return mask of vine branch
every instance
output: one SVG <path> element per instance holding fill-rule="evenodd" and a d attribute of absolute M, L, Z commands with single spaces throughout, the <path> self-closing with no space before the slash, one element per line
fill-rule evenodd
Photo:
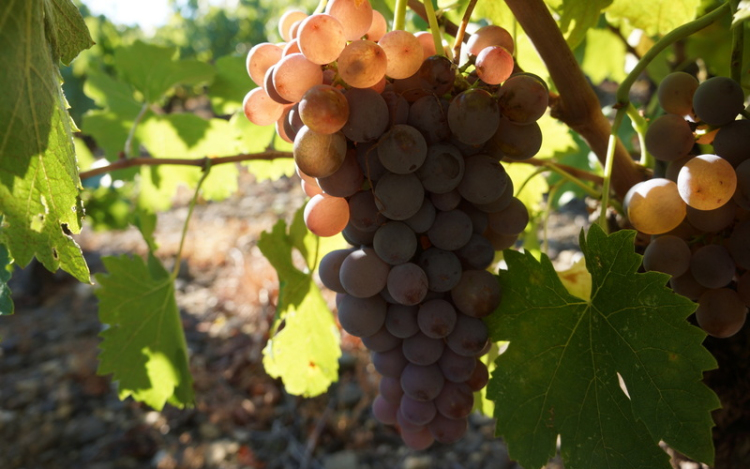
<path fill-rule="evenodd" d="M 120 159 L 108 165 L 84 171 L 79 174 L 81 180 L 91 178 L 103 174 L 132 167 L 143 166 L 174 165 L 184 165 L 205 168 L 210 163 L 211 166 L 222 164 L 232 163 L 255 160 L 270 160 L 280 158 L 293 158 L 292 152 L 274 151 L 266 151 L 266 152 L 250 154 L 242 154 L 230 156 L 213 158 L 207 157 L 195 159 L 181 158 L 160 158 L 142 157 L 126 159 Z"/>
<path fill-rule="evenodd" d="M 607 148 L 611 132 L 610 122 L 601 111 L 600 104 L 593 89 L 588 83 L 573 54 L 543 0 L 505 0 L 508 6 L 533 43 L 546 65 L 560 96 L 552 103 L 552 115 L 562 121 L 585 139 L 602 164 L 606 164 Z M 624 197 L 630 187 L 644 179 L 646 175 L 630 156 L 622 143 L 617 139 L 615 148 L 613 164 L 616 176 L 612 182 L 615 193 L 620 197 Z"/>

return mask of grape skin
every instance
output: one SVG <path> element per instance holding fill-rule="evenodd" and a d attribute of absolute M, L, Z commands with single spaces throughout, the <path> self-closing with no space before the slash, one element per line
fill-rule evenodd
<path fill-rule="evenodd" d="M 736 334 L 742 327 L 746 321 L 747 313 L 747 308 L 735 291 L 727 288 L 707 290 L 698 300 L 698 307 L 695 314 L 699 326 L 710 335 L 719 338 L 727 338 Z"/>
<path fill-rule="evenodd" d="M 344 136 L 339 132 L 331 134 L 321 134 L 313 131 L 305 125 L 295 136 L 293 153 L 296 165 L 307 175 L 317 178 L 323 178 L 331 175 L 341 167 L 346 156 L 347 145 Z"/>
<path fill-rule="evenodd" d="M 624 200 L 624 204 L 631 224 L 638 230 L 647 234 L 663 234 L 677 227 L 686 216 L 686 205 L 680 196 L 675 183 L 667 179 L 661 178 L 654 178 L 634 185 L 627 193 Z"/>
<path fill-rule="evenodd" d="M 683 274 L 689 269 L 691 253 L 690 248 L 684 240 L 674 235 L 663 235 L 651 241 L 645 250 L 643 256 L 643 265 L 645 270 L 666 273 L 674 277 L 678 277 Z"/>
<path fill-rule="evenodd" d="M 687 121 L 678 115 L 672 114 L 666 114 L 651 122 L 648 128 L 645 137 L 645 144 L 648 151 L 657 159 L 668 162 L 678 160 L 688 155 L 695 143 L 695 139 L 692 131 Z"/>
<path fill-rule="evenodd" d="M 677 71 L 669 74 L 660 82 L 657 92 L 658 100 L 662 108 L 669 113 L 684 116 L 693 114 L 693 97 L 699 85 L 698 80 L 693 76 L 685 72 Z"/>
<path fill-rule="evenodd" d="M 698 86 L 693 97 L 693 106 L 695 113 L 701 121 L 714 126 L 722 126 L 729 123 L 734 120 L 744 107 L 744 93 L 741 86 L 729 77 L 716 76 L 708 79 Z"/>
<path fill-rule="evenodd" d="M 688 161 L 679 171 L 677 182 L 679 193 L 685 203 L 699 210 L 710 210 L 715 209 L 723 205 L 732 198 L 736 188 L 737 182 L 736 174 L 730 163 L 718 156 L 709 154 L 697 156 Z"/>

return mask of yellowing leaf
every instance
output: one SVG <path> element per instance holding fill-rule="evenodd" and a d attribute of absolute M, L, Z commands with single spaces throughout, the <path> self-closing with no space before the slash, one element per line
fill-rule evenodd
<path fill-rule="evenodd" d="M 112 373 L 121 400 L 129 396 L 160 411 L 167 402 L 178 407 L 191 406 L 194 399 L 191 376 L 188 363 L 188 352 L 178 308 L 176 303 L 173 280 L 158 260 L 150 253 L 147 265 L 141 257 L 104 257 L 103 261 L 108 273 L 95 275 L 100 286 L 95 292 L 100 301 L 99 315 L 101 322 L 108 327 L 99 334 L 102 339 L 98 374 L 104 375 Z"/>

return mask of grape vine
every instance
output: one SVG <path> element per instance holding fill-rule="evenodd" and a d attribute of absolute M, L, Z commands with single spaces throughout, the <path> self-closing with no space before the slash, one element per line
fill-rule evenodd
<path fill-rule="evenodd" d="M 0 316 L 14 313 L 9 274 L 36 258 L 50 271 L 62 268 L 84 283 L 91 278 L 75 236 L 97 209 L 93 187 L 105 176 L 132 191 L 130 222 L 138 226 L 148 247 L 148 259 L 125 256 L 104 259 L 107 273 L 95 275 L 103 330 L 99 373 L 113 375 L 121 398 L 130 396 L 155 408 L 191 405 L 193 397 L 188 353 L 173 289 L 189 219 L 198 200 L 222 200 L 237 191 L 239 165 L 261 178 L 297 177 L 309 199 L 292 220 L 282 220 L 257 243 L 280 276 L 278 308 L 263 360 L 267 373 L 283 380 L 290 394 L 321 395 L 337 378 L 341 333 L 360 339 L 381 379 L 371 412 L 382 424 L 394 426 L 406 445 L 417 450 L 461 440 L 473 410 L 491 408 L 512 456 L 527 467 L 540 467 L 559 450 L 568 467 L 671 467 L 659 441 L 700 462 L 719 465 L 729 459 L 715 458 L 711 412 L 720 407 L 716 394 L 701 381 L 717 364 L 702 342 L 743 340 L 750 297 L 750 110 L 750 42 L 747 1 L 686 2 L 681 7 L 642 0 L 460 2 L 454 5 L 404 0 L 375 5 L 366 0 L 324 0 L 310 13 L 292 7 L 281 16 L 265 42 L 250 45 L 246 55 L 209 62 L 178 57 L 175 50 L 139 41 L 117 49 L 111 58 L 116 75 L 90 69 L 84 91 L 98 107 L 83 115 L 80 133 L 70 117 L 59 82 L 59 63 L 67 64 L 94 43 L 83 19 L 71 0 L 0 5 L 0 18 L 12 18 L 0 31 L 0 77 L 9 90 L 0 100 L 0 163 Z M 598 222 L 579 237 L 586 264 L 573 285 L 555 271 L 535 235 L 564 196 L 594 199 Z M 153 232 L 158 212 L 168 209 L 179 184 L 194 190 L 172 273 L 158 260 Z M 170 99 L 208 87 L 213 117 L 168 111 Z M 606 79 L 619 84 L 609 107 L 603 107 L 592 83 L 606 89 Z M 320 288 L 336 292 L 335 305 L 327 305 Z M 303 267 L 291 261 L 293 250 L 301 254 Z M 636 59 L 625 72 L 626 53 Z M 599 49 L 618 51 L 605 59 Z M 99 162 L 87 149 L 98 147 Z"/>

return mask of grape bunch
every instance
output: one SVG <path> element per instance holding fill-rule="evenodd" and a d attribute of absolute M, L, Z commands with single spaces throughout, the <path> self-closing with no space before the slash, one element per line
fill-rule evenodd
<path fill-rule="evenodd" d="M 632 186 L 625 199 L 629 220 L 640 232 L 656 236 L 644 251 L 643 268 L 671 274 L 670 286 L 674 291 L 697 302 L 696 321 L 707 333 L 720 339 L 735 335 L 744 325 L 750 303 L 750 120 L 736 118 L 744 109 L 745 96 L 739 84 L 727 77 L 713 77 L 701 83 L 693 76 L 684 72 L 673 72 L 660 83 L 657 93 L 658 101 L 666 113 L 651 123 L 645 137 L 646 149 L 664 166 L 663 177 L 657 177 Z"/>
<path fill-rule="evenodd" d="M 248 119 L 259 125 L 275 124 L 279 137 L 293 143 L 293 155 L 304 191 L 310 198 L 303 212 L 307 228 L 319 237 L 342 234 L 352 247 L 331 252 L 321 260 L 319 274 L 323 285 L 337 293 L 336 304 L 341 328 L 360 339 L 371 352 L 375 369 L 381 374 L 380 393 L 373 403 L 373 413 L 380 422 L 397 426 L 405 443 L 412 448 L 425 449 L 435 442 L 453 443 L 465 434 L 476 391 L 482 390 L 489 380 L 488 368 L 480 359 L 491 345 L 483 318 L 492 313 L 501 301 L 501 290 L 496 277 L 488 271 L 497 251 L 512 247 L 530 220 L 526 206 L 514 196 L 513 183 L 500 160 L 527 160 L 540 150 L 542 135 L 537 121 L 548 107 L 549 92 L 543 80 L 529 73 L 514 73 L 513 41 L 506 29 L 491 25 L 480 28 L 466 44 L 470 61 L 461 73 L 454 62 L 436 49 L 431 34 L 393 30 L 388 33 L 385 19 L 364 0 L 330 0 L 324 13 L 309 15 L 290 10 L 281 17 L 278 29 L 286 44 L 262 43 L 252 48 L 246 61 L 249 74 L 258 86 L 245 97 L 244 110 Z"/>

